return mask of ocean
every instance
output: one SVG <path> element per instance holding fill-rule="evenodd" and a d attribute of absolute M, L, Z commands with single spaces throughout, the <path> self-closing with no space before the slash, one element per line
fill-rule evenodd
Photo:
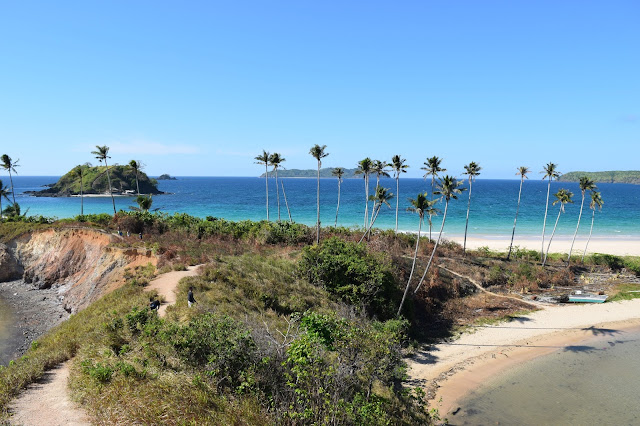
<path fill-rule="evenodd" d="M 154 196 L 153 207 L 170 214 L 181 212 L 200 217 L 214 216 L 231 220 L 266 220 L 265 179 L 257 177 L 178 177 L 178 180 L 159 180 L 159 189 L 167 194 Z M 501 180 L 479 179 L 473 184 L 468 236 L 482 238 L 511 236 L 518 195 L 519 180 Z M 640 185 L 620 184 L 598 184 L 605 204 L 601 212 L 597 212 L 593 232 L 594 236 L 611 238 L 640 237 Z M 23 210 L 29 209 L 29 214 L 63 218 L 77 216 L 80 212 L 80 197 L 33 197 L 23 192 L 43 189 L 43 185 L 57 182 L 58 176 L 14 176 L 16 199 Z M 524 181 L 516 236 L 540 236 L 544 215 L 547 183 L 538 178 Z M 314 226 L 316 219 L 316 180 L 307 178 L 287 178 L 279 180 L 284 186 L 293 221 Z M 363 179 L 345 179 L 342 184 L 338 226 L 363 227 L 365 191 Z M 418 231 L 418 215 L 405 211 L 409 205 L 408 198 L 415 198 L 418 193 L 430 190 L 430 180 L 401 178 L 399 202 L 399 231 Z M 574 204 L 567 205 L 558 225 L 557 236 L 572 236 L 576 226 L 580 205 L 581 194 L 577 183 L 552 182 L 551 194 L 564 187 L 574 193 Z M 320 180 L 321 224 L 330 227 L 335 223 L 337 196 L 337 179 L 325 178 Z M 444 233 L 445 238 L 464 234 L 468 192 L 464 192 L 457 200 L 451 200 Z M 84 214 L 112 212 L 111 198 L 84 198 Z M 375 224 L 378 228 L 391 229 L 395 227 L 395 197 L 389 207 L 383 207 Z M 582 240 L 588 236 L 591 218 L 587 193 L 579 235 Z M 278 219 L 275 178 L 269 180 L 270 220 Z M 547 222 L 547 235 L 552 231 L 559 206 L 550 206 Z M 130 197 L 116 197 L 116 208 L 127 210 L 136 202 Z M 289 220 L 281 186 L 280 193 L 280 219 Z M 382 178 L 380 184 L 396 194 L 395 179 Z M 434 219 L 434 233 L 439 230 L 441 215 Z M 370 194 L 374 192 L 375 179 L 371 180 Z M 8 176 L 2 176 L 5 185 L 9 184 Z M 439 203 L 438 208 L 444 211 L 444 203 Z M 429 230 L 426 222 L 423 230 Z"/>

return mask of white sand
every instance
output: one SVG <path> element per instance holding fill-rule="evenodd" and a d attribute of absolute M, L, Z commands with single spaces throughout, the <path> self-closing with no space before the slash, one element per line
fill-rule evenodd
<path fill-rule="evenodd" d="M 625 255 L 640 256 L 640 238 L 626 237 L 609 237 L 595 236 L 590 239 L 587 253 L 604 253 L 616 255 Z M 467 236 L 467 248 L 475 249 L 484 246 L 496 251 L 508 251 L 510 243 L 510 237 L 493 236 L 471 237 Z M 572 237 L 562 236 L 554 236 L 550 249 L 550 253 L 568 253 L 572 242 Z M 535 250 L 541 250 L 542 246 L 540 237 L 516 237 L 514 240 L 514 245 L 523 248 Z M 583 238 L 578 238 L 575 243 L 572 255 L 582 255 L 587 240 Z M 462 244 L 464 236 L 451 235 L 446 237 L 446 239 Z M 548 239 L 545 239 L 545 250 L 547 249 Z"/>
<path fill-rule="evenodd" d="M 625 328 L 640 327 L 640 298 L 629 301 L 599 304 L 569 305 L 549 306 L 525 316 L 520 320 L 489 326 L 478 327 L 474 333 L 465 334 L 456 341 L 437 344 L 427 350 L 420 351 L 409 363 L 411 380 L 415 384 L 428 387 L 436 381 L 439 387 L 431 404 L 440 409 L 441 415 L 445 415 L 456 408 L 459 400 L 471 390 L 479 386 L 493 375 L 509 367 L 537 356 L 543 355 L 587 339 L 595 335 L 623 335 Z"/>

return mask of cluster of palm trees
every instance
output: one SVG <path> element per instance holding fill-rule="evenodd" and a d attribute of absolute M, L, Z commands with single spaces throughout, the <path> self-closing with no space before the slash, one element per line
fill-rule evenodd
<path fill-rule="evenodd" d="M 279 222 L 281 219 L 281 215 L 279 191 L 278 180 L 278 169 L 285 169 L 281 164 L 287 160 L 279 153 L 270 153 L 264 150 L 261 154 L 255 157 L 256 163 L 265 166 L 266 199 L 267 222 L 269 219 L 269 191 L 268 187 L 269 167 L 272 166 L 275 178 L 277 202 L 278 220 Z M 286 199 L 286 194 L 283 182 L 280 181 L 287 210 L 289 221 L 292 222 L 291 214 Z"/>
<path fill-rule="evenodd" d="M 0 222 L 3 218 L 3 213 L 8 216 L 20 216 L 20 207 L 15 200 L 15 194 L 12 176 L 12 173 L 18 174 L 17 173 L 16 167 L 19 167 L 18 163 L 19 159 L 13 160 L 8 154 L 3 154 L 0 158 L 0 166 L 9 173 L 11 187 L 5 186 L 0 179 Z M 6 209 L 2 210 L 2 198 L 6 199 L 9 202 L 13 202 Z M 8 199 L 11 194 L 12 200 Z"/>

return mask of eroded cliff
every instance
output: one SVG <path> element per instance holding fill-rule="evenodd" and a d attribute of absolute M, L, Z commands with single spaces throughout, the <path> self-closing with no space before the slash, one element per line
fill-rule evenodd
<path fill-rule="evenodd" d="M 87 306 L 96 299 L 124 283 L 123 274 L 125 268 L 151 263 L 156 265 L 156 258 L 148 249 L 124 249 L 110 246 L 121 238 L 96 230 L 81 228 L 66 228 L 57 230 L 51 229 L 24 235 L 8 244 L 4 250 L 0 250 L 0 270 L 7 271 L 4 280 L 19 278 L 20 272 L 24 281 L 40 289 L 52 287 L 57 288 L 64 307 L 68 312 L 74 312 Z"/>

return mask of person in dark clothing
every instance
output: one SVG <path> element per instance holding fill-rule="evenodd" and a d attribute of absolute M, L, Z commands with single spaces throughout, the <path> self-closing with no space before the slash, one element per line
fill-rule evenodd
<path fill-rule="evenodd" d="M 156 299 L 151 298 L 150 301 L 150 309 L 153 310 L 158 310 L 160 306 L 160 302 Z"/>
<path fill-rule="evenodd" d="M 196 303 L 193 293 L 193 288 L 191 287 L 189 287 L 188 294 L 187 299 L 188 297 L 188 306 L 191 307 L 192 307 L 193 304 Z"/>

